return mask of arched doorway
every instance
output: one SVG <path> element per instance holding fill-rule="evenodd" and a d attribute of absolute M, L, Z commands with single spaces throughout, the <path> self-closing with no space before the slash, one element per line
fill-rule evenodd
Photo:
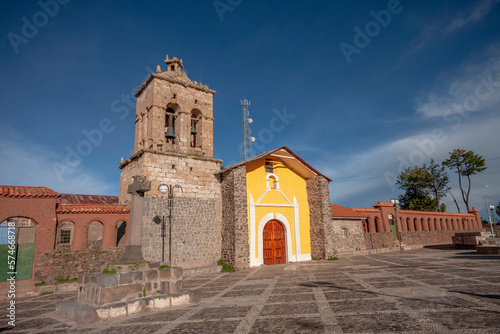
<path fill-rule="evenodd" d="M 125 243 L 125 237 L 127 223 L 124 221 L 119 221 L 116 225 L 116 247 L 123 246 Z"/>
<path fill-rule="evenodd" d="M 270 220 L 265 224 L 263 231 L 263 260 L 265 265 L 281 264 L 286 263 L 286 252 L 285 231 L 283 225 L 279 221 L 275 220 Z"/>
<path fill-rule="evenodd" d="M 20 217 L 12 217 L 0 223 L 0 281 L 5 281 L 11 274 L 8 273 L 16 272 L 16 279 L 32 279 L 33 267 L 36 239 L 36 225 L 34 221 L 28 218 Z"/>

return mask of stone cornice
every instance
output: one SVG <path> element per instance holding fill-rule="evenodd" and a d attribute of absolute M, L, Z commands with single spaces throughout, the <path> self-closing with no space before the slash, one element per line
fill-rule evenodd
<path fill-rule="evenodd" d="M 208 86 L 190 82 L 187 82 L 171 77 L 164 76 L 160 74 L 152 73 L 144 83 L 142 84 L 134 95 L 136 97 L 138 97 L 142 92 L 149 84 L 155 78 L 177 84 L 187 87 L 195 89 L 208 93 L 214 94 L 217 92 L 216 91 L 209 88 L 208 87 Z"/>
<path fill-rule="evenodd" d="M 221 164 L 222 160 L 211 157 L 199 156 L 188 153 L 174 152 L 164 152 L 158 151 L 151 149 L 142 149 L 137 152 L 133 154 L 130 158 L 124 161 L 119 164 L 119 168 L 122 169 L 133 161 L 138 159 L 146 153 L 158 154 L 162 155 L 173 156 L 183 158 L 192 158 L 196 160 L 206 161 L 210 161 Z"/>

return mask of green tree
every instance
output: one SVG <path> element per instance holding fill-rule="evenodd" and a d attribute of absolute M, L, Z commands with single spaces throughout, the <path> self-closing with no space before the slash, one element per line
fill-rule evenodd
<path fill-rule="evenodd" d="M 402 209 L 425 211 L 436 211 L 438 207 L 436 199 L 432 198 L 431 193 L 432 175 L 425 169 L 416 166 L 414 167 L 409 167 L 399 174 L 396 184 L 405 192 L 399 198 Z"/>
<path fill-rule="evenodd" d="M 467 209 L 467 213 L 470 209 L 469 204 L 469 198 L 471 186 L 471 176 L 486 169 L 484 158 L 470 150 L 460 149 L 454 149 L 451 153 L 449 151 L 450 157 L 441 164 L 458 174 L 459 180 L 459 185 L 462 197 Z M 467 179 L 467 184 L 463 185 L 462 177 Z"/>
<path fill-rule="evenodd" d="M 427 171 L 431 176 L 429 188 L 437 202 L 437 206 L 441 212 L 445 212 L 447 206 L 444 206 L 442 211 L 440 200 L 441 198 L 445 197 L 448 192 L 451 188 L 448 185 L 449 179 L 445 167 L 439 164 L 435 163 L 434 159 L 431 159 L 429 166 L 426 166 L 424 163 L 423 169 Z"/>

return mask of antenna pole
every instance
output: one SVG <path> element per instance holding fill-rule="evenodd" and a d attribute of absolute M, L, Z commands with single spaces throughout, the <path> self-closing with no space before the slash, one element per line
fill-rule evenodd
<path fill-rule="evenodd" d="M 250 101 L 244 99 L 241 100 L 242 110 L 242 121 L 243 119 L 242 128 L 242 147 L 240 155 L 243 160 L 247 159 L 253 155 L 251 143 L 256 139 L 250 136 L 251 132 L 249 126 L 252 121 L 249 117 L 249 112 L 248 108 L 250 105 Z"/>

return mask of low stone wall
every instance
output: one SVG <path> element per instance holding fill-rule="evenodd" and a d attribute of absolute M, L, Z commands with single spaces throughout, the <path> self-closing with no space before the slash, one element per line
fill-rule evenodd
<path fill-rule="evenodd" d="M 453 244 L 452 238 L 456 233 L 471 232 L 481 232 L 485 230 L 481 229 L 471 229 L 469 230 L 456 230 L 434 231 L 423 231 L 405 232 L 401 232 L 402 240 L 403 245 L 422 245 L 445 244 Z"/>
<path fill-rule="evenodd" d="M 394 234 L 391 232 L 380 232 L 376 233 L 365 233 L 364 237 L 365 237 L 366 250 L 367 249 L 376 249 L 381 248 L 392 247 L 398 245 L 398 241 L 394 239 Z"/>
<path fill-rule="evenodd" d="M 48 284 L 52 284 L 56 283 L 58 279 L 75 278 L 84 274 L 92 274 L 101 271 L 102 266 L 117 262 L 123 252 L 123 248 L 111 248 L 100 250 L 85 250 L 73 252 L 50 252 L 37 255 L 35 259 L 35 284 L 44 281 Z"/>

